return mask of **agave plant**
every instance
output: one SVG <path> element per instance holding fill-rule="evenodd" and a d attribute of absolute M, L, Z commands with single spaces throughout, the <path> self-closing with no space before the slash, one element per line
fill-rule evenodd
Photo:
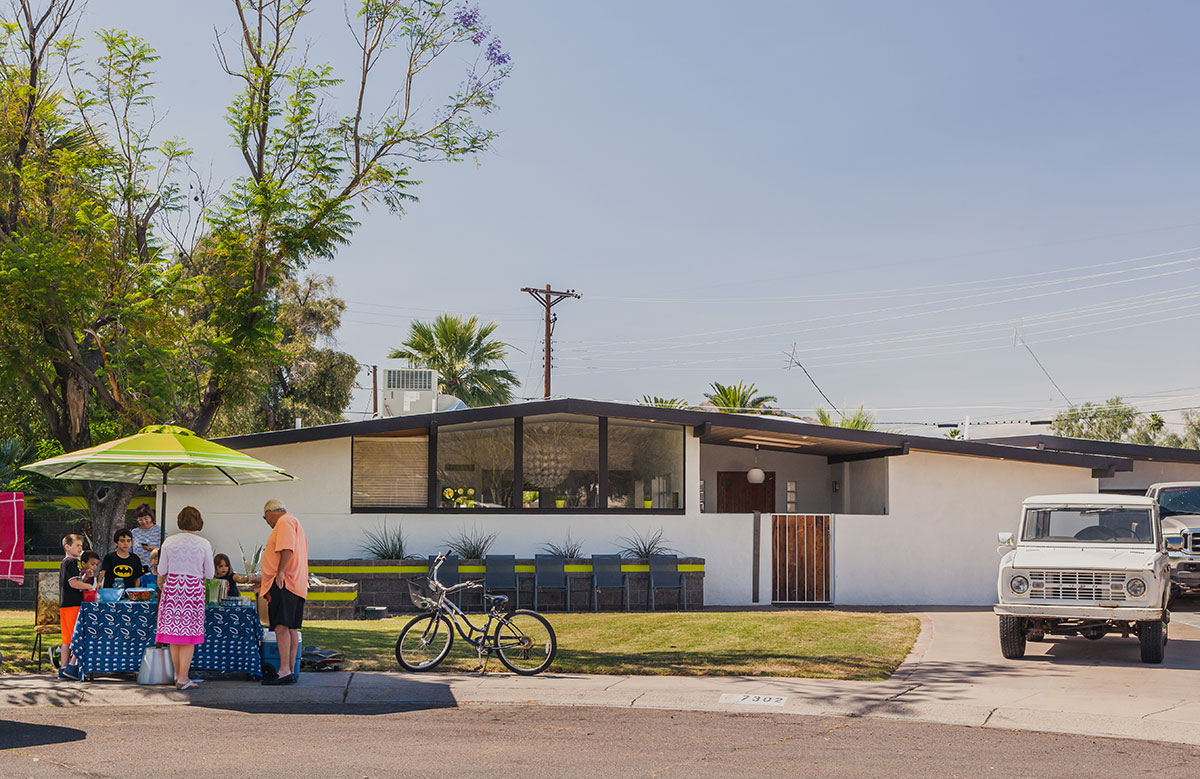
<path fill-rule="evenodd" d="M 569 530 L 564 540 L 561 544 L 553 542 L 548 542 L 541 547 L 543 551 L 549 554 L 570 559 L 582 557 L 582 542 L 574 539 Z"/>
<path fill-rule="evenodd" d="M 244 571 L 247 576 L 252 575 L 259 570 L 262 556 L 264 550 L 264 546 L 260 544 L 254 551 L 250 557 L 247 557 L 244 549 L 239 542 L 239 547 L 244 567 Z"/>
<path fill-rule="evenodd" d="M 410 546 L 402 525 L 390 530 L 385 520 L 382 528 L 364 530 L 365 539 L 358 549 L 373 559 L 388 560 L 401 560 L 416 556 Z"/>
<path fill-rule="evenodd" d="M 647 559 L 654 555 L 664 554 L 676 551 L 667 545 L 667 541 L 663 538 L 664 532 L 661 528 L 652 534 L 648 532 L 644 535 L 634 528 L 631 537 L 620 537 L 616 540 L 623 545 L 619 550 L 622 555 L 628 558 L 641 559 Z"/>
<path fill-rule="evenodd" d="M 453 553 L 464 559 L 480 559 L 484 558 L 497 537 L 497 533 L 485 533 L 474 527 L 469 531 L 462 529 L 442 543 Z"/>
<path fill-rule="evenodd" d="M 667 398 L 649 395 L 643 395 L 639 401 L 640 405 L 672 409 L 688 409 L 692 406 L 686 401 L 679 398 Z"/>
<path fill-rule="evenodd" d="M 769 403 L 777 402 L 777 397 L 768 395 L 756 395 L 757 389 L 753 383 L 747 383 L 741 381 L 733 385 L 725 385 L 715 382 L 710 385 L 713 391 L 705 394 L 706 399 L 719 411 L 727 413 L 751 413 L 764 414 L 770 411 Z"/>

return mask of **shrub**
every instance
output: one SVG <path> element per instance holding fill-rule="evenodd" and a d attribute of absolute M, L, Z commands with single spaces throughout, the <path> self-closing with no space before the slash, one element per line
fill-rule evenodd
<path fill-rule="evenodd" d="M 497 537 L 497 533 L 486 534 L 474 527 L 469 531 L 463 529 L 443 542 L 446 547 L 453 553 L 464 559 L 480 559 L 484 558 Z"/>
<path fill-rule="evenodd" d="M 390 560 L 406 559 L 414 556 L 413 552 L 401 525 L 390 530 L 385 522 L 381 529 L 364 531 L 365 540 L 358 549 L 373 559 Z"/>
<path fill-rule="evenodd" d="M 660 528 L 656 533 L 643 535 L 640 531 L 634 529 L 632 537 L 621 537 L 617 539 L 618 543 L 625 544 L 619 550 L 622 555 L 628 558 L 643 559 L 648 558 L 654 555 L 664 554 L 677 551 L 668 546 L 663 536 L 664 531 Z"/>
<path fill-rule="evenodd" d="M 548 542 L 541 547 L 542 551 L 549 554 L 566 558 L 578 558 L 582 557 L 582 542 L 574 539 L 569 530 L 565 538 L 561 544 L 553 542 Z"/>

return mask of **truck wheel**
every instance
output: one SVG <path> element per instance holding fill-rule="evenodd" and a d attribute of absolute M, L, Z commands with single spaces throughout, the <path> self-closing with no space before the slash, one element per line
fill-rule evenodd
<path fill-rule="evenodd" d="M 1163 662 L 1167 637 L 1167 630 L 1165 621 L 1161 620 L 1138 622 L 1141 660 L 1143 663 L 1158 664 Z"/>
<path fill-rule="evenodd" d="M 1026 638 L 1024 628 L 1024 619 L 1019 617 L 1001 615 L 999 619 L 999 631 L 1002 654 L 1006 659 L 1019 659 L 1024 656 L 1026 647 Z"/>

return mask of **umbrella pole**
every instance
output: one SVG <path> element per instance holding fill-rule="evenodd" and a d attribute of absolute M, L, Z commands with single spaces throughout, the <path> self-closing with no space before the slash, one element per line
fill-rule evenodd
<path fill-rule="evenodd" d="M 160 551 L 165 539 L 165 529 L 167 501 L 167 488 L 169 468 L 162 467 L 162 506 L 159 513 L 161 521 L 160 526 Z"/>

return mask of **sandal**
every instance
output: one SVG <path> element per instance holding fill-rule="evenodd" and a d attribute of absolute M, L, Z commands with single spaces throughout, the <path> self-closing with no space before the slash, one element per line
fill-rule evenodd
<path fill-rule="evenodd" d="M 191 689 L 197 686 L 195 681 L 190 679 L 182 685 L 176 684 L 176 689 L 183 691 Z"/>

